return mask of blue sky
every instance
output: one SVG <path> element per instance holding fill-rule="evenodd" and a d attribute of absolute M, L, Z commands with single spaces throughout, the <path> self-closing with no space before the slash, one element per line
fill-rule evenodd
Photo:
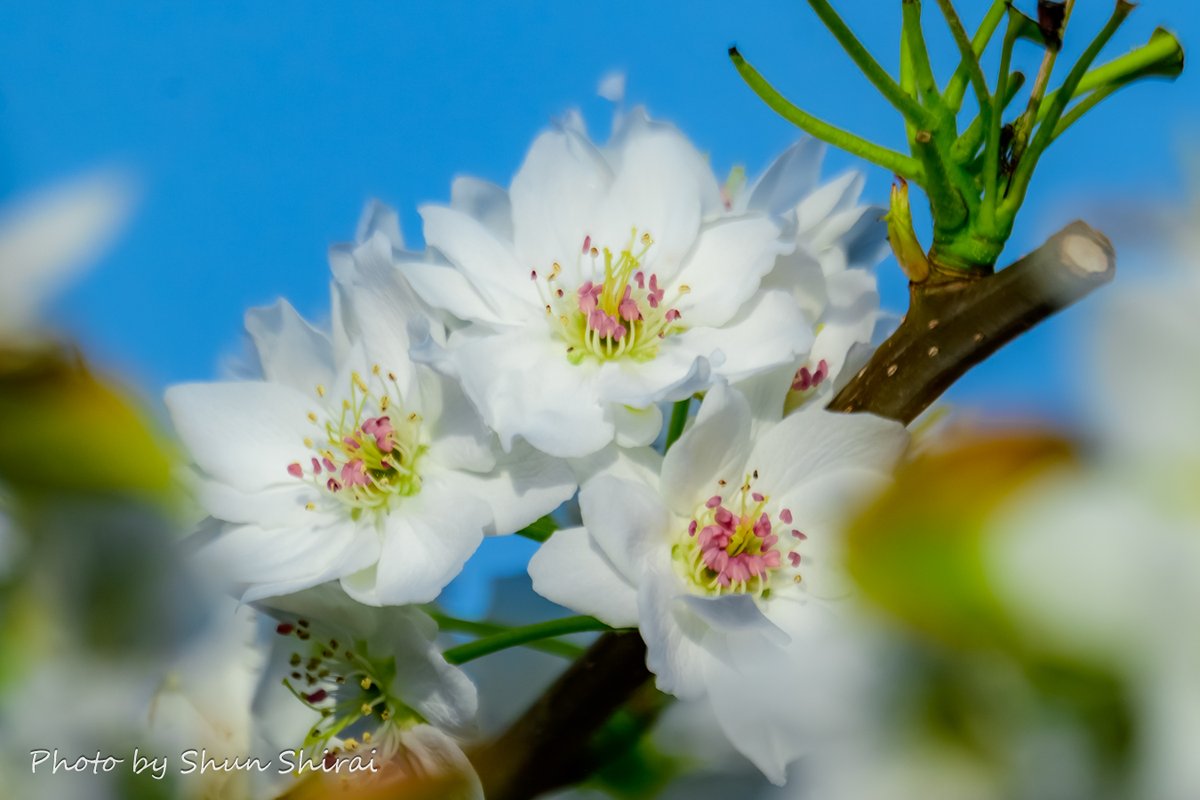
<path fill-rule="evenodd" d="M 0 15 L 6 36 L 0 51 L 0 192 L 7 196 L 97 165 L 116 164 L 134 172 L 144 189 L 139 212 L 117 245 L 61 305 L 61 319 L 95 356 L 153 397 L 169 382 L 213 376 L 219 356 L 236 348 L 243 308 L 286 295 L 303 311 L 320 317 L 326 303 L 326 247 L 350 235 L 363 200 L 376 196 L 400 208 L 409 240 L 419 241 L 418 203 L 446 198 L 452 176 L 466 172 L 507 184 L 536 132 L 568 107 L 582 107 L 597 135 L 606 133 L 611 108 L 594 94 L 598 78 L 614 68 L 628 72 L 628 99 L 681 126 L 722 170 L 738 162 L 757 170 L 798 134 L 750 95 L 726 60 L 725 48 L 734 41 L 769 77 L 807 109 L 880 141 L 902 144 L 897 117 L 857 73 L 804 3 L 422 3 L 393 1 L 373 3 L 157 3 L 75 2 L 6 4 Z M 1174 86 L 1154 82 L 1126 91 L 1087 118 L 1044 162 L 1010 249 L 1018 254 L 1075 216 L 1102 217 L 1104 201 L 1183 196 L 1177 156 L 1200 124 L 1197 77 L 1186 73 Z M 963 404 L 1010 411 L 1061 407 L 1065 393 L 1063 340 L 1069 317 L 1026 338 L 966 380 L 952 395 Z M 1200 18 L 1195 4 L 1181 0 L 1147 0 L 1106 52 L 1121 53 L 1166 23 L 1187 43 Z M 844 0 L 838 6 L 886 65 L 895 62 L 899 4 Z M 1109 2 L 1080 2 L 1068 49 L 1076 52 L 1107 15 Z M 935 31 L 935 59 L 947 70 L 955 58 L 931 2 L 928 27 Z M 892 263 L 882 266 L 886 301 L 895 309 L 904 303 L 903 284 Z M 867 191 L 872 200 L 884 200 L 890 176 L 872 168 Z M 832 174 L 855 165 L 851 158 L 832 152 L 826 170 Z M 983 13 L 983 0 L 959 3 L 970 25 Z M 1031 70 L 1036 53 L 1022 53 Z"/>
<path fill-rule="evenodd" d="M 392 0 L 385 2 L 8 3 L 0 11 L 0 195 L 9 196 L 96 166 L 114 164 L 134 173 L 143 190 L 139 211 L 117 245 L 58 308 L 58 318 L 98 361 L 128 380 L 153 402 L 169 382 L 213 377 L 220 357 L 237 349 L 243 309 L 285 296 L 311 316 L 326 313 L 326 247 L 350 236 L 363 201 L 376 196 L 400 209 L 409 241 L 419 241 L 418 203 L 447 199 L 452 176 L 472 173 L 506 185 L 536 133 L 569 107 L 581 107 L 598 136 L 606 133 L 612 108 L 594 94 L 598 78 L 615 68 L 628 73 L 628 99 L 681 126 L 723 171 L 740 162 L 754 172 L 799 135 L 747 91 L 725 57 L 733 42 L 794 100 L 816 114 L 894 147 L 903 145 L 898 118 L 850 64 L 804 2 L 433 3 Z M 1151 83 L 1128 90 L 1094 113 L 1045 159 L 1009 251 L 1018 255 L 1076 216 L 1102 221 L 1120 217 L 1109 205 L 1184 197 L 1179 157 L 1200 127 L 1200 77 L 1187 73 L 1175 84 Z M 1072 342 L 1088 315 L 1077 310 L 1029 335 L 968 376 L 950 394 L 958 404 L 1011 416 L 1038 413 L 1067 417 L 1071 406 Z M 1109 57 L 1145 40 L 1159 23 L 1174 29 L 1187 45 L 1200 31 L 1200 10 L 1186 0 L 1146 0 L 1108 50 Z M 895 64 L 900 2 L 842 0 L 838 6 L 885 64 Z M 1106 15 L 1109 2 L 1080 1 L 1067 54 L 1078 52 Z M 512 568 L 530 547 L 514 542 L 488 545 L 495 557 L 473 562 L 473 575 Z M 906 291 L 895 266 L 881 266 L 886 304 L 901 311 Z M 956 60 L 948 36 L 934 36 L 934 55 L 944 74 Z M 866 194 L 876 202 L 885 200 L 890 176 L 872 168 Z M 479 608 L 479 582 L 468 579 L 458 605 Z M 960 0 L 959 6 L 972 26 L 987 4 Z M 848 156 L 829 154 L 829 175 L 856 166 Z M 1137 273 L 1138 259 L 1126 259 L 1118 285 Z M 1119 251 L 1130 253 L 1127 229 L 1114 235 Z M 1032 71 L 1036 54 L 1026 49 L 1022 62 Z M 941 31 L 931 2 L 929 29 Z"/>

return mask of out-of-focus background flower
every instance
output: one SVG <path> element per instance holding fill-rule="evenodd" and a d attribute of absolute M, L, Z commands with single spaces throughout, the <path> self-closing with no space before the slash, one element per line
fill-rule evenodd
<path fill-rule="evenodd" d="M 173 545 L 193 520 L 179 498 L 150 478 L 172 453 L 154 422 L 167 383 L 213 377 L 237 351 L 243 310 L 287 295 L 303 313 L 319 317 L 327 299 L 326 249 L 350 237 L 363 200 L 375 196 L 399 208 L 407 239 L 419 243 L 418 203 L 445 199 L 451 177 L 466 172 L 507 184 L 534 133 L 570 107 L 580 107 L 601 139 L 614 107 L 594 91 L 603 75 L 625 74 L 625 99 L 681 126 L 723 171 L 742 164 L 755 173 L 798 134 L 747 91 L 724 56 L 733 41 L 781 88 L 813 111 L 886 144 L 903 146 L 895 115 L 853 68 L 804 3 L 524 4 L 517 6 L 408 3 L 262 5 L 12 4 L 0 11 L 0 198 L 12 202 L 100 165 L 119 168 L 140 190 L 131 216 L 33 327 L 0 341 L 0 748 L 23 757 L 0 766 L 8 790 L 22 792 L 27 749 L 109 746 L 254 748 L 256 733 L 244 714 L 258 674 L 247 644 L 256 623 L 216 609 Z M 1194 376 L 1200 331 L 1194 313 L 1199 266 L 1191 143 L 1200 127 L 1200 81 L 1187 70 L 1175 84 L 1141 83 L 1091 113 L 1043 163 L 1005 261 L 1031 249 L 1068 221 L 1083 216 L 1113 238 L 1121 260 L 1115 285 L 1009 346 L 955 386 L 946 399 L 974 417 L 1009 422 L 989 433 L 937 438 L 858 528 L 851 561 L 866 598 L 861 644 L 889 668 L 863 684 L 843 730 L 780 797 L 923 797 L 934 780 L 952 797 L 1194 797 L 1200 783 L 1188 748 L 1200 725 L 1195 574 L 1200 557 Z M 703 762 L 711 772 L 672 788 L 678 797 L 752 795 L 762 780 L 724 749 L 682 734 L 706 727 L 676 705 L 658 733 L 602 778 L 634 797 Z M 515 538 L 487 545 L 452 588 L 447 605 L 462 614 L 486 614 L 495 577 L 520 571 L 533 545 Z M 1200 8 L 1184 0 L 1144 3 L 1106 51 L 1114 55 L 1144 41 L 1157 23 L 1173 29 L 1187 47 L 1200 31 Z M 895 59 L 900 4 L 842 2 L 842 11 L 875 53 Z M 549 678 L 560 662 L 511 657 L 478 667 L 482 690 L 537 672 Z M 1079 3 L 1063 59 L 1071 60 L 1108 13 L 1108 3 Z M 883 203 L 891 176 L 831 150 L 825 171 L 866 170 L 866 199 Z M 903 311 L 905 282 L 891 261 L 879 269 L 885 307 Z M 943 70 L 958 60 L 949 37 L 933 35 L 933 57 Z M 485 726 L 494 726 L 517 710 L 484 700 Z M 116 786 L 114 796 L 160 796 L 161 786 Z M 99 797 L 95 781 L 79 780 L 78 797 Z M 971 26 L 985 4 L 958 3 Z M 76 341 L 91 366 L 85 369 L 62 340 Z M 496 608 L 519 605 L 499 591 Z M 146 734 L 146 709 L 161 714 Z M 218 782 L 196 791 L 232 791 Z"/>

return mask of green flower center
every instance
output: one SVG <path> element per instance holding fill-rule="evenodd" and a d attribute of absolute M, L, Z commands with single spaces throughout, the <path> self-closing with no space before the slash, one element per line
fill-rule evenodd
<path fill-rule="evenodd" d="M 309 731 L 301 745 L 306 756 L 320 758 L 330 753 L 353 753 L 361 748 L 375 750 L 382 761 L 389 760 L 401 747 L 400 734 L 425 720 L 417 711 L 389 692 L 396 675 L 395 658 L 379 659 L 370 657 L 365 642 L 322 638 L 315 633 L 307 620 L 299 619 L 294 622 L 282 622 L 275 628 L 279 635 L 295 639 L 298 647 L 289 658 L 290 673 L 282 682 L 300 702 L 320 714 L 320 718 Z"/>
<path fill-rule="evenodd" d="M 653 242 L 651 235 L 633 229 L 628 245 L 615 254 L 607 247 L 600 249 L 592 245 L 590 236 L 585 238 L 579 260 L 590 259 L 590 271 L 582 262 L 580 272 L 603 277 L 598 281 L 588 280 L 573 289 L 561 286 L 562 267 L 556 261 L 543 281 L 536 270 L 530 273 L 545 304 L 547 317 L 558 336 L 565 342 L 567 358 L 575 365 L 589 358 L 601 362 L 620 359 L 647 361 L 656 357 L 660 340 L 684 330 L 679 310 L 673 306 L 690 288 L 680 284 L 669 304 L 656 274 L 646 272 L 641 266 Z"/>
<path fill-rule="evenodd" d="M 377 365 L 372 368 L 369 382 L 356 372 L 352 374 L 348 395 L 341 404 L 324 415 L 309 411 L 309 420 L 320 430 L 317 436 L 305 438 L 304 445 L 314 452 L 307 466 L 295 461 L 286 468 L 293 477 L 310 481 L 323 490 L 324 495 L 349 509 L 352 518 L 357 519 L 366 511 L 387 513 L 396 499 L 414 495 L 420 491 L 419 460 L 428 447 L 422 442 L 422 417 L 414 412 L 407 413 L 392 397 L 401 397 L 395 375 L 385 372 Z M 316 386 L 317 398 L 324 402 L 327 394 L 325 387 Z"/>

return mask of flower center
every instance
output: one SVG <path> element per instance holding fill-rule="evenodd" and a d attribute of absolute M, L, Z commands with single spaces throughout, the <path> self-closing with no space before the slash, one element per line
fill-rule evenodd
<path fill-rule="evenodd" d="M 672 551 L 677 568 L 686 580 L 702 594 L 718 596 L 724 594 L 743 593 L 765 598 L 769 595 L 771 580 L 778 580 L 780 573 L 790 574 L 793 581 L 799 583 L 802 579 L 799 570 L 802 555 L 794 548 L 807 538 L 804 533 L 791 527 L 793 519 L 791 511 L 785 507 L 772 514 L 770 497 L 753 490 L 753 482 L 759 477 L 756 471 L 748 475 L 740 487 L 731 492 L 725 481 L 718 481 L 718 491 L 697 509 Z"/>
<path fill-rule="evenodd" d="M 530 273 L 545 304 L 546 313 L 554 328 L 567 345 L 566 351 L 570 361 L 577 364 L 588 358 L 603 361 L 627 358 L 645 362 L 656 357 L 659 340 L 683 330 L 680 311 L 673 306 L 690 288 L 680 284 L 669 303 L 656 274 L 647 272 L 640 267 L 654 241 L 647 232 L 639 235 L 634 228 L 628 245 L 615 255 L 607 246 L 601 250 L 593 246 L 590 236 L 585 238 L 578 259 L 591 259 L 591 269 L 581 271 L 602 278 L 599 282 L 588 280 L 574 289 L 560 285 L 561 267 L 556 261 L 543 281 L 536 270 Z"/>
<path fill-rule="evenodd" d="M 321 429 L 318 436 L 305 438 L 304 445 L 313 451 L 307 470 L 299 461 L 289 464 L 286 471 L 294 477 L 310 481 L 323 490 L 324 495 L 349 508 L 353 519 L 358 519 L 365 510 L 387 512 L 395 499 L 416 494 L 422 488 L 417 463 L 426 449 L 421 440 L 421 416 L 414 412 L 408 413 L 391 399 L 400 396 L 395 374 L 383 372 L 377 364 L 372 368 L 370 384 L 357 372 L 352 374 L 348 397 L 322 419 L 316 412 L 309 412 L 309 420 Z M 323 386 L 316 386 L 317 398 L 325 399 L 326 391 Z"/>
<path fill-rule="evenodd" d="M 788 414 L 804 405 L 816 395 L 818 388 L 824 384 L 829 378 L 829 366 L 826 359 L 822 359 L 814 366 L 810 363 L 799 368 L 795 374 L 789 391 L 785 400 L 784 414 Z"/>
<path fill-rule="evenodd" d="M 308 732 L 302 746 L 305 753 L 320 758 L 324 752 L 352 752 L 363 746 L 376 749 L 384 761 L 390 759 L 401 747 L 400 735 L 413 726 L 426 721 L 417 711 L 389 693 L 388 689 L 394 681 L 396 670 L 394 657 L 373 660 L 368 654 L 364 643 L 342 642 L 335 638 L 319 638 L 307 620 L 299 619 L 294 622 L 281 622 L 275 630 L 279 635 L 296 639 L 297 646 L 289 658 L 290 674 L 282 681 L 295 697 L 322 717 Z"/>

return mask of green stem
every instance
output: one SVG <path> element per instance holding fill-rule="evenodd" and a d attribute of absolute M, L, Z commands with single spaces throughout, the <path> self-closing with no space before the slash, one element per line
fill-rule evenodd
<path fill-rule="evenodd" d="M 749 64 L 735 47 L 730 47 L 729 55 L 735 67 L 746 83 L 770 108 L 796 126 L 817 138 L 919 184 L 923 177 L 920 165 L 915 159 L 871 142 L 821 120 L 796 107 L 767 82 L 755 68 Z"/>
<path fill-rule="evenodd" d="M 972 53 L 976 62 L 981 57 L 1000 23 L 1005 17 L 1007 6 L 1006 0 L 994 0 L 972 40 Z M 963 59 L 948 83 L 944 95 L 944 100 L 948 108 L 955 114 L 960 110 L 968 80 L 968 62 Z"/>
<path fill-rule="evenodd" d="M 1056 139 L 1090 110 L 1112 94 L 1127 84 L 1113 84 L 1096 90 L 1084 97 L 1065 114 L 1059 122 L 1054 131 L 1052 140 Z"/>
<path fill-rule="evenodd" d="M 955 143 L 953 149 L 953 157 L 959 164 L 967 164 L 973 161 L 982 142 L 987 128 L 984 122 L 984 114 L 979 114 Z M 1011 74 L 1006 86 L 1006 96 L 1002 105 L 1002 109 L 1007 109 L 1022 87 L 1025 81 L 1025 75 L 1019 71 Z M 986 116 L 990 119 L 991 113 Z"/>
<path fill-rule="evenodd" d="M 1084 76 L 1096 57 L 1134 8 L 1127 0 L 1118 0 L 1109 20 L 1080 57 L 1055 95 L 1043 122 L 1039 127 L 1028 149 L 1017 166 L 1010 191 L 1004 205 L 1005 216 L 1011 219 L 1022 204 L 1032 175 L 1040 158 L 1052 140 L 1055 131 L 1067 105 L 1075 95 Z"/>
<path fill-rule="evenodd" d="M 927 127 L 932 121 L 931 114 L 903 91 L 899 85 L 882 67 L 862 44 L 830 4 L 827 0 L 808 0 L 810 6 L 834 36 L 842 47 L 867 78 L 886 99 L 909 120 L 918 126 Z"/>
<path fill-rule="evenodd" d="M 517 646 L 529 646 L 534 642 L 574 633 L 612 630 L 609 626 L 592 617 L 586 616 L 573 616 L 554 620 L 508 629 L 465 644 L 452 647 L 444 651 L 443 656 L 448 663 L 459 665 L 502 650 Z"/>
<path fill-rule="evenodd" d="M 965 66 L 969 80 L 974 89 L 980 109 L 980 115 L 983 116 L 989 113 L 991 99 L 979 59 L 974 50 L 973 42 L 969 39 L 961 21 L 950 0 L 937 0 L 953 36 L 960 51 L 961 65 Z"/>
<path fill-rule="evenodd" d="M 1001 130 L 1003 126 L 1004 99 L 1007 95 L 1007 86 L 1013 48 L 1018 37 L 1017 28 L 1010 16 L 1003 43 L 996 89 L 993 98 L 993 106 L 989 123 L 986 127 L 986 140 L 983 171 L 984 190 L 980 216 L 980 228 L 987 233 L 994 233 L 996 229 L 996 213 L 998 205 L 999 169 L 999 154 Z"/>
<path fill-rule="evenodd" d="M 929 198 L 932 212 L 936 238 L 959 229 L 967 221 L 967 208 L 963 196 L 955 186 L 951 176 L 947 170 L 947 164 L 931 132 L 923 130 L 916 135 L 914 151 L 921 160 L 925 170 L 926 180 L 922 186 Z"/>
<path fill-rule="evenodd" d="M 674 403 L 666 437 L 664 450 L 668 450 L 681 436 L 686 425 L 690 408 L 691 398 Z"/>
<path fill-rule="evenodd" d="M 526 527 L 515 532 L 516 535 L 541 543 L 546 541 L 554 532 L 558 530 L 558 524 L 548 515 L 537 520 Z"/>
<path fill-rule="evenodd" d="M 936 108 L 942 106 L 942 99 L 934 77 L 922 28 L 920 0 L 904 0 L 902 7 L 902 30 L 913 72 L 913 79 L 919 94 L 927 106 Z"/>
<path fill-rule="evenodd" d="M 1157 76 L 1175 78 L 1180 74 L 1184 61 L 1183 50 L 1177 38 L 1167 30 L 1161 28 L 1155 31 L 1148 43 L 1124 55 L 1086 72 L 1076 88 L 1075 94 L 1080 95 L 1114 84 L 1123 86 L 1142 77 Z M 1042 121 L 1058 99 L 1059 91 L 1055 90 L 1047 96 L 1038 116 L 1038 122 Z"/>
<path fill-rule="evenodd" d="M 1015 159 L 1019 159 L 1026 148 L 1033 125 L 1038 116 L 1060 48 L 1048 47 L 1044 52 L 1042 61 L 1030 94 L 1026 110 L 1016 123 L 1013 147 Z M 1073 11 L 1075 0 L 1066 0 L 1061 30 L 1065 31 Z"/>
<path fill-rule="evenodd" d="M 461 633 L 479 637 L 490 637 L 512 630 L 511 626 L 481 621 L 467 620 L 447 615 L 437 610 L 426 608 L 426 612 L 436 621 L 440 630 L 452 633 Z M 551 640 L 528 641 L 524 646 L 539 651 L 573 660 L 583 654 L 585 648 L 566 642 Z"/>
<path fill-rule="evenodd" d="M 909 46 L 909 38 L 906 29 L 902 27 L 899 46 L 900 54 L 900 65 L 899 82 L 902 90 L 911 97 L 916 98 L 918 93 L 912 56 Z M 911 152 L 915 144 L 915 137 L 918 131 L 915 125 L 909 120 L 905 119 L 906 140 L 909 145 Z"/>

